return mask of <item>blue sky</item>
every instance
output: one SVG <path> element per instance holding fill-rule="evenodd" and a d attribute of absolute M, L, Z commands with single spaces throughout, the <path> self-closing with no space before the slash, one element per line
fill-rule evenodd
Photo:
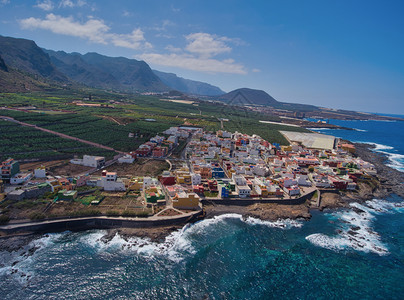
<path fill-rule="evenodd" d="M 404 1 L 341 0 L 295 1 L 282 0 L 272 1 L 214 0 L 184 0 L 180 1 L 158 0 L 139 1 L 44 0 L 32 1 L 0 0 L 0 35 L 32 39 L 41 47 L 69 52 L 96 52 L 110 56 L 122 56 L 144 60 L 154 69 L 175 73 L 180 76 L 213 84 L 227 91 L 242 87 L 263 89 L 279 101 L 313 104 L 326 107 L 385 113 L 404 114 Z"/>

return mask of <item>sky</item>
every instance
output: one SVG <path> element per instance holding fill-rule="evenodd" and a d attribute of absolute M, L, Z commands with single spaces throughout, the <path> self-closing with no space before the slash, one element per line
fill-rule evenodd
<path fill-rule="evenodd" d="M 264 90 L 279 101 L 310 104 L 324 107 L 381 113 L 404 114 L 404 1 L 344 0 L 278 0 L 252 1 L 240 0 L 117 0 L 111 1 L 97 0 L 0 0 L 0 35 L 34 40 L 39 46 L 48 49 L 83 53 L 94 52 L 113 57 L 122 56 L 146 61 L 153 69 L 174 73 L 182 77 L 214 84 L 226 92 L 244 87 Z"/>

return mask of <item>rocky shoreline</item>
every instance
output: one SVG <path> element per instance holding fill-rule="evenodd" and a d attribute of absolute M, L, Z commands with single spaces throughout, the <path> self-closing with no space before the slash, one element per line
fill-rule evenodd
<path fill-rule="evenodd" d="M 314 207 L 309 200 L 302 204 L 296 205 L 287 205 L 272 203 L 260 203 L 247 206 L 209 205 L 204 206 L 205 213 L 204 218 L 211 218 L 221 215 L 230 213 L 241 214 L 244 218 L 251 217 L 258 218 L 262 220 L 272 221 L 276 221 L 280 219 L 303 219 L 307 220 L 311 218 L 311 209 L 333 209 L 347 207 L 353 202 L 361 202 L 377 198 L 384 198 L 393 193 L 404 198 L 404 173 L 398 171 L 386 165 L 388 158 L 384 154 L 373 151 L 375 145 L 367 144 L 355 143 L 356 151 L 356 155 L 369 162 L 373 163 L 378 173 L 377 177 L 379 181 L 375 181 L 371 184 L 359 183 L 360 191 L 337 193 L 326 192 L 321 194 L 321 198 L 320 207 Z M 155 242 L 162 242 L 168 235 L 177 230 L 179 230 L 184 226 L 178 225 L 172 226 L 165 226 L 142 228 L 130 228 L 108 229 L 106 234 L 102 240 L 107 243 L 117 234 L 126 239 L 133 237 L 147 238 Z M 31 233 L 27 234 L 14 235 L 9 237 L 1 237 L 0 251 L 15 251 L 28 244 L 33 240 L 41 236 L 41 235 Z"/>

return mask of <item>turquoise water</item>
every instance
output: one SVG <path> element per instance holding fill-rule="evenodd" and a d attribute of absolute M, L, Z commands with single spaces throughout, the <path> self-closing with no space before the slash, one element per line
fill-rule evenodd
<path fill-rule="evenodd" d="M 403 199 L 393 195 L 387 199 L 375 199 L 361 204 L 353 203 L 351 209 L 322 212 L 314 211 L 311 221 L 289 221 L 267 222 L 251 218 L 244 220 L 240 215 L 230 214 L 198 222 L 173 233 L 162 243 L 154 243 L 146 239 L 132 238 L 126 241 L 118 235 L 105 244 L 100 238 L 106 233 L 101 230 L 76 233 L 68 232 L 45 235 L 19 251 L 11 253 L 5 252 L 0 253 L 0 295 L 2 299 L 41 299 L 45 298 L 80 299 L 86 298 L 99 299 L 266 299 L 402 299 L 404 294 L 404 236 Z M 392 146 L 401 155 L 404 151 L 398 145 L 370 139 L 373 129 L 369 127 L 361 132 L 363 141 Z"/>

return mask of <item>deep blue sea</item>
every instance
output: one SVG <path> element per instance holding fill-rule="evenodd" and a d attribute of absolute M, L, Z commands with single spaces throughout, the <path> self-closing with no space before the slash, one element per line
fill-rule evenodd
<path fill-rule="evenodd" d="M 154 243 L 146 239 L 134 238 L 126 241 L 117 235 L 107 244 L 100 239 L 106 233 L 101 230 L 76 233 L 68 232 L 44 235 L 17 252 L 0 252 L 0 299 L 42 299 L 46 298 L 75 299 L 299 299 L 404 299 L 404 200 L 393 195 L 387 199 L 374 199 L 361 204 L 353 203 L 353 208 L 322 212 L 314 211 L 311 221 L 290 221 L 267 222 L 251 218 L 243 220 L 240 215 L 230 214 L 201 221 L 170 234 L 163 243 Z M 355 128 L 360 131 L 328 130 L 323 132 L 351 140 L 378 144 L 377 150 L 389 153 L 389 164 L 402 169 L 404 150 L 404 122 L 344 121 L 331 121 L 332 123 Z"/>

